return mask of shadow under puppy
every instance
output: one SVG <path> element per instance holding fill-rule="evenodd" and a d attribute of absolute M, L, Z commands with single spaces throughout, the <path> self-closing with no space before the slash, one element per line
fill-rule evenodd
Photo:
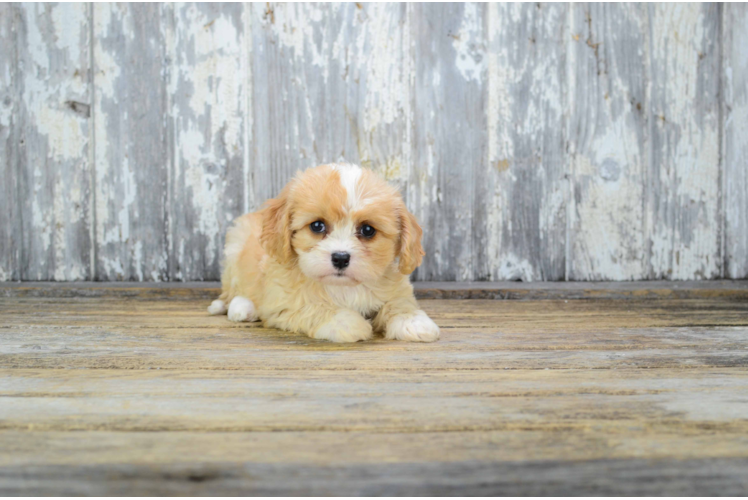
<path fill-rule="evenodd" d="M 370 170 L 348 164 L 331 164 L 315 167 L 298 173 L 284 188 L 277 198 L 269 200 L 261 210 L 237 218 L 227 234 L 221 296 L 207 309 L 212 314 L 227 314 L 231 321 L 262 321 L 267 326 L 306 334 L 313 338 L 341 342 L 353 342 L 372 338 L 374 331 L 382 332 L 387 339 L 429 342 L 438 340 L 440 328 L 417 306 L 409 276 L 421 262 L 424 253 L 421 244 L 422 231 L 415 218 L 407 209 L 398 191 Z"/>

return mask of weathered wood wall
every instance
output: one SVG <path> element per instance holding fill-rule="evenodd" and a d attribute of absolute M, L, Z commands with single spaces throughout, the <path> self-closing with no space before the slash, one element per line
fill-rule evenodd
<path fill-rule="evenodd" d="M 748 278 L 748 7 L 744 4 L 262 4 L 0 4 L 0 280 L 217 280 L 222 240 L 230 220 L 274 195 L 297 169 L 343 159 L 379 170 L 398 186 L 424 226 L 428 256 L 415 277 L 421 280 L 612 280 Z"/>

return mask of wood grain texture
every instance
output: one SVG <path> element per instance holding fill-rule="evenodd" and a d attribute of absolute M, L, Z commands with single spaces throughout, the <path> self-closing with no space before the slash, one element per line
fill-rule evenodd
<path fill-rule="evenodd" d="M 620 426 L 626 420 L 657 435 L 663 432 L 706 434 L 700 427 L 709 422 L 726 437 L 738 438 L 746 453 L 748 424 L 743 417 L 747 409 L 748 383 L 744 370 L 724 370 L 720 374 L 662 371 L 655 376 L 624 370 L 619 373 L 608 370 L 592 377 L 589 371 L 511 370 L 478 374 L 468 372 L 456 374 L 421 371 L 415 373 L 303 371 L 276 372 L 218 371 L 211 372 L 100 370 L 90 373 L 84 370 L 0 371 L 0 396 L 5 404 L 0 409 L 1 430 L 138 432 L 369 432 L 390 433 L 490 431 L 556 431 L 559 427 L 578 431 L 597 426 L 596 432 L 622 433 Z M 682 458 L 709 456 L 694 450 Z"/>
<path fill-rule="evenodd" d="M 139 496 L 171 495 L 238 496 L 448 496 L 660 496 L 744 496 L 748 489 L 745 478 L 748 467 L 748 459 L 653 460 L 647 459 L 614 460 L 517 462 L 423 463 L 327 466 L 323 465 L 267 465 L 254 463 L 206 464 L 140 466 L 127 464 L 82 467 L 58 466 L 10 467 L 0 469 L 0 490 L 4 495 Z"/>
<path fill-rule="evenodd" d="M 282 4 L 253 4 L 251 17 L 252 53 L 252 208 L 275 196 L 297 170 L 323 163 L 347 161 L 361 164 L 383 173 L 388 179 L 402 186 L 406 178 L 410 154 L 406 134 L 406 110 L 409 103 L 407 66 L 403 52 L 405 6 L 393 4 Z"/>
<path fill-rule="evenodd" d="M 208 315 L 203 300 L 143 300 L 97 297 L 88 299 L 3 298 L 0 305 L 0 494 L 59 494 L 367 494 L 483 494 L 719 494 L 745 495 L 748 490 L 748 364 L 748 302 L 721 298 L 690 300 L 422 301 L 421 305 L 443 329 L 443 339 L 430 345 L 378 340 L 350 345 L 338 345 Z"/>
<path fill-rule="evenodd" d="M 486 170 L 477 172 L 485 199 L 476 204 L 477 226 L 485 226 L 484 231 L 473 236 L 478 248 L 484 249 L 475 257 L 481 273 L 474 273 L 475 279 L 538 281 L 551 281 L 565 279 L 567 191 L 565 141 L 565 108 L 567 64 L 565 46 L 569 31 L 567 24 L 569 4 L 533 4 L 493 4 L 489 7 L 488 100 L 489 163 Z"/>
<path fill-rule="evenodd" d="M 18 72 L 17 87 L 19 101 L 14 126 L 18 127 L 17 181 L 21 226 L 20 278 L 26 280 L 83 280 L 92 278 L 90 267 L 91 241 L 90 237 L 91 165 L 89 153 L 90 144 L 90 30 L 89 7 L 86 3 L 72 4 L 18 4 L 15 28 Z"/>
<path fill-rule="evenodd" d="M 745 437 L 722 427 L 719 435 L 707 428 L 682 434 L 667 432 L 672 420 L 659 426 L 642 426 L 624 433 L 610 434 L 615 423 L 597 431 L 590 426 L 576 428 L 560 425 L 555 429 L 512 429 L 488 431 L 468 430 L 449 432 L 424 431 L 419 433 L 362 431 L 343 433 L 332 431 L 298 432 L 292 431 L 251 433 L 194 431 L 166 432 L 120 432 L 108 430 L 67 432 L 63 431 L 0 431 L 0 442 L 8 453 L 0 454 L 0 470 L 5 474 L 13 466 L 25 471 L 40 467 L 58 468 L 71 472 L 92 467 L 110 467 L 126 464 L 137 467 L 140 478 L 173 464 L 175 455 L 184 458 L 178 466 L 197 471 L 210 471 L 213 475 L 228 472 L 233 464 L 283 466 L 284 462 L 303 463 L 304 470 L 316 462 L 338 469 L 352 463 L 372 468 L 381 467 L 386 461 L 397 468 L 412 463 L 429 463 L 462 468 L 464 472 L 477 469 L 480 463 L 507 464 L 553 463 L 558 466 L 564 463 L 640 459 L 651 463 L 679 457 L 681 462 L 698 459 L 726 464 L 745 455 Z M 40 460 L 39 450 L 45 450 L 44 461 Z M 76 439 L 76 436 L 89 437 L 93 439 Z M 387 479 L 377 474 L 379 481 Z"/>
<path fill-rule="evenodd" d="M 20 177 L 18 173 L 18 127 L 14 126 L 17 119 L 18 94 L 16 80 L 18 76 L 17 66 L 15 29 L 16 9 L 13 4 L 3 2 L 0 6 L 0 180 L 0 242 L 0 282 L 20 279 L 20 237 L 22 231 L 20 214 L 18 208 L 20 200 L 15 194 L 18 189 L 17 183 Z"/>
<path fill-rule="evenodd" d="M 109 299 L 100 297 L 88 299 L 5 298 L 0 306 L 3 337 L 0 347 L 0 368 L 12 369 L 176 369 L 239 370 L 243 369 L 286 370 L 376 371 L 385 369 L 446 371 L 473 370 L 542 369 L 708 368 L 748 366 L 748 357 L 741 346 L 748 324 L 748 307 L 744 300 L 697 300 L 561 301 L 425 300 L 420 303 L 442 329 L 442 341 L 432 344 L 411 344 L 380 340 L 352 345 L 333 344 L 252 324 L 232 324 L 224 317 L 209 317 L 205 311 L 209 301 L 166 301 Z M 61 324 L 66 325 L 64 338 L 57 338 Z"/>
<path fill-rule="evenodd" d="M 722 159 L 724 167 L 722 174 L 723 210 L 725 233 L 724 276 L 739 279 L 748 278 L 748 145 L 745 140 L 748 135 L 748 7 L 744 4 L 724 4 L 723 8 L 722 27 L 723 31 L 722 46 L 723 55 L 722 72 L 723 109 L 722 113 L 723 127 L 723 148 Z"/>
<path fill-rule="evenodd" d="M 156 4 L 101 4 L 93 6 L 94 68 L 94 102 L 96 182 L 96 280 L 120 280 L 159 281 L 168 279 L 168 233 L 170 225 L 168 202 L 168 176 L 172 146 L 169 140 L 168 127 L 167 88 L 164 69 L 165 47 L 162 25 L 161 7 Z"/>
<path fill-rule="evenodd" d="M 487 88 L 486 81 L 488 40 L 486 32 L 486 4 L 466 3 L 462 4 L 412 4 L 412 35 L 415 64 L 414 104 L 413 108 L 415 128 L 412 182 L 416 203 L 411 205 L 424 229 L 423 243 L 428 252 L 416 275 L 421 280 L 445 279 L 463 281 L 487 277 L 487 269 L 477 270 L 474 265 L 487 259 L 480 256 L 486 228 L 486 219 L 483 206 L 486 201 L 485 184 L 480 173 L 487 171 Z"/>
<path fill-rule="evenodd" d="M 279 4 L 45 5 L 8 4 L 0 24 L 0 196 L 0 280 L 49 280 L 186 281 L 219 279 L 221 246 L 230 220 L 272 198 L 298 169 L 326 162 L 351 161 L 377 170 L 398 187 L 424 227 L 427 256 L 414 280 L 500 281 L 748 278 L 748 177 L 745 173 L 748 71 L 745 67 L 745 7 L 740 5 L 450 4 Z"/>
<path fill-rule="evenodd" d="M 627 280 L 645 279 L 648 275 L 648 252 L 645 219 L 648 157 L 647 132 L 649 27 L 646 6 L 637 4 L 572 4 L 571 9 L 571 34 L 565 42 L 569 48 L 571 73 L 569 77 L 569 107 L 570 113 L 569 138 L 571 197 L 569 201 L 569 246 L 568 279 Z"/>
<path fill-rule="evenodd" d="M 169 209 L 170 213 L 169 278 L 173 280 L 219 280 L 224 236 L 231 221 L 245 211 L 246 170 L 245 151 L 248 147 L 246 134 L 247 122 L 251 119 L 246 116 L 248 50 L 244 22 L 245 4 L 180 4 L 164 6 L 165 14 L 163 29 L 165 33 L 169 74 L 169 107 L 173 130 L 174 157 L 171 177 Z"/>
<path fill-rule="evenodd" d="M 649 178 L 651 205 L 646 213 L 651 242 L 650 279 L 685 279 L 691 277 L 706 279 L 718 277 L 722 268 L 720 211 L 719 70 L 720 65 L 719 34 L 719 8 L 717 4 L 649 4 L 648 8 L 651 31 L 651 98 L 650 125 L 651 157 Z"/>

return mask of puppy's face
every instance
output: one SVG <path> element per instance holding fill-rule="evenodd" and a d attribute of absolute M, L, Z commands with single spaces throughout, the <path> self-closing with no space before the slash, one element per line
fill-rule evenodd
<path fill-rule="evenodd" d="M 298 174 L 284 189 L 278 197 L 269 201 L 263 211 L 263 225 L 262 242 L 267 252 L 283 263 L 297 266 L 307 276 L 325 284 L 349 286 L 376 281 L 398 260 L 400 273 L 409 274 L 420 264 L 423 254 L 420 241 L 422 232 L 413 215 L 408 212 L 397 190 L 370 171 L 354 165 L 322 165 Z"/>

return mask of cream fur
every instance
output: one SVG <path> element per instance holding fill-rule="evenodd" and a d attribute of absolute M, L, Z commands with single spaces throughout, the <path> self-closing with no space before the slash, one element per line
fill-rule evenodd
<path fill-rule="evenodd" d="M 438 339 L 440 335 L 439 327 L 428 317 L 424 311 L 419 310 L 409 315 L 399 315 L 390 320 L 387 326 L 385 338 L 392 339 L 410 341 L 432 342 Z"/>
<path fill-rule="evenodd" d="M 345 309 L 340 309 L 331 320 L 320 326 L 313 334 L 314 338 L 327 340 L 335 342 L 353 342 L 372 339 L 373 333 L 372 325 L 359 314 L 353 310 Z"/>
<path fill-rule="evenodd" d="M 257 317 L 255 307 L 252 301 L 242 296 L 237 296 L 232 299 L 228 309 L 228 319 L 235 322 L 249 322 L 256 321 Z"/>
<path fill-rule="evenodd" d="M 221 315 L 227 313 L 227 308 L 224 302 L 219 299 L 215 299 L 208 308 L 208 312 L 212 315 Z"/>
<path fill-rule="evenodd" d="M 270 200 L 263 210 L 238 217 L 227 234 L 221 296 L 209 308 L 210 314 L 224 314 L 228 303 L 228 318 L 233 321 L 261 320 L 266 326 L 302 333 L 314 338 L 340 342 L 353 342 L 372 338 L 372 331 L 380 332 L 388 339 L 429 342 L 439 339 L 439 328 L 417 305 L 408 275 L 402 273 L 402 260 L 407 260 L 411 269 L 419 264 L 423 253 L 420 244 L 421 230 L 402 202 L 397 191 L 371 172 L 357 166 L 335 165 L 316 167 L 296 176 L 276 199 Z M 355 229 L 361 220 L 377 220 L 378 240 L 363 238 Z M 330 255 L 338 250 L 351 253 L 351 262 L 348 268 L 338 272 L 330 263 Z M 309 223 L 325 219 L 330 234 L 321 235 L 310 232 Z M 361 213 L 366 204 L 371 212 Z"/>

